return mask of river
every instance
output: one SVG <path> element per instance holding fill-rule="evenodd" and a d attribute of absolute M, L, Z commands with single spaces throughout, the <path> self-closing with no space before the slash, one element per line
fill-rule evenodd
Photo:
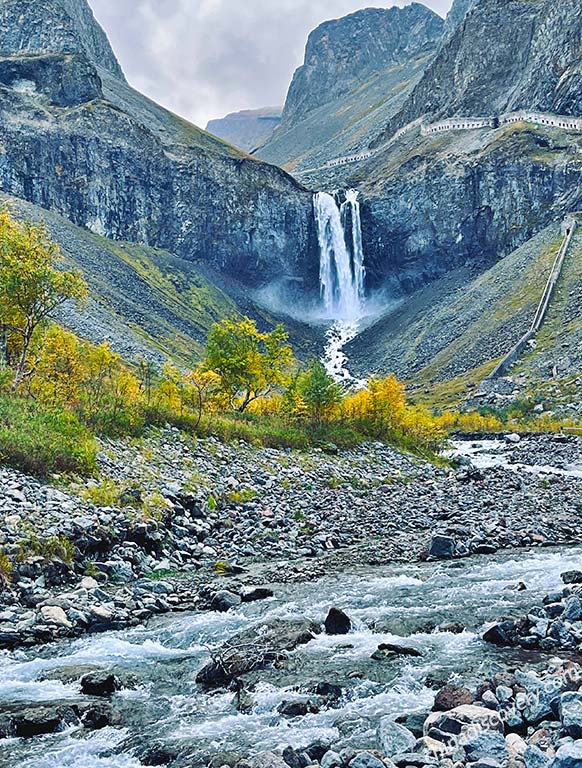
<path fill-rule="evenodd" d="M 300 585 L 275 585 L 275 596 L 267 601 L 247 604 L 229 613 L 205 612 L 166 616 L 138 629 L 92 636 L 28 651 L 4 652 L 0 660 L 0 702 L 72 701 L 79 698 L 78 684 L 42 679 L 57 668 L 89 664 L 110 667 L 123 676 L 132 675 L 135 686 L 114 695 L 120 725 L 86 734 L 81 728 L 28 740 L 15 739 L 0 741 L 0 765 L 4 768 L 140 768 L 139 750 L 155 741 L 189 754 L 192 760 L 230 750 L 245 755 L 273 748 L 302 747 L 319 738 L 364 748 L 375 745 L 375 729 L 380 718 L 430 709 L 434 693 L 425 683 L 427 675 L 477 682 L 494 663 L 507 663 L 518 651 L 503 651 L 484 644 L 479 635 L 482 626 L 502 615 L 518 615 L 547 592 L 561 586 L 560 573 L 581 563 L 582 548 L 565 551 L 546 549 L 441 563 L 375 567 Z M 247 715 L 238 713 L 232 692 L 205 693 L 194 681 L 197 670 L 208 660 L 210 650 L 241 629 L 269 619 L 305 616 L 321 622 L 332 605 L 346 610 L 355 625 L 349 636 L 321 636 L 292 653 L 284 667 L 253 673 L 253 707 Z M 299 697 L 299 691 L 321 681 L 339 683 L 345 690 L 338 707 L 295 718 L 284 717 L 276 711 L 282 701 Z M 369 658 L 380 642 L 407 643 L 423 653 L 419 658 L 401 657 L 388 661 L 377 662 Z M 431 630 L 433 625 L 458 620 L 467 628 L 460 634 Z M 516 588 L 520 581 L 528 587 L 524 592 Z"/>

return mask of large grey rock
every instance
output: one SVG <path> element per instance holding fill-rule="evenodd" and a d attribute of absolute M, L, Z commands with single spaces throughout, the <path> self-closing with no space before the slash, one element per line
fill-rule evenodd
<path fill-rule="evenodd" d="M 391 757 L 399 753 L 412 752 L 416 741 L 415 736 L 405 727 L 395 722 L 390 717 L 385 717 L 380 720 L 377 732 L 377 738 L 381 749 L 386 756 Z"/>
<path fill-rule="evenodd" d="M 547 768 L 551 761 L 550 757 L 535 745 L 527 745 L 523 757 L 525 768 Z"/>
<path fill-rule="evenodd" d="M 456 548 L 456 544 L 455 539 L 449 536 L 441 535 L 434 535 L 432 538 L 429 548 L 429 556 L 439 559 L 445 559 L 454 557 Z"/>
<path fill-rule="evenodd" d="M 582 692 L 566 692 L 561 695 L 559 706 L 560 718 L 565 731 L 575 739 L 582 739 Z"/>
<path fill-rule="evenodd" d="M 469 762 L 476 762 L 484 758 L 492 758 L 500 762 L 504 761 L 508 756 L 508 751 L 505 739 L 502 733 L 498 732 L 490 732 L 484 731 L 471 738 L 463 745 Z"/>
<path fill-rule="evenodd" d="M 350 768 L 386 768 L 386 764 L 380 759 L 369 752 L 364 751 L 359 753 L 350 763 Z"/>
<path fill-rule="evenodd" d="M 551 768 L 580 768 L 582 765 L 582 740 L 577 740 L 572 743 L 561 746 L 557 751 L 554 759 L 550 764 Z"/>
<path fill-rule="evenodd" d="M 212 688 L 227 684 L 244 673 L 261 668 L 283 657 L 286 653 L 313 639 L 321 630 L 319 625 L 306 619 L 288 620 L 276 619 L 240 632 L 224 644 L 215 654 L 215 659 L 204 666 L 197 674 L 196 682 Z"/>

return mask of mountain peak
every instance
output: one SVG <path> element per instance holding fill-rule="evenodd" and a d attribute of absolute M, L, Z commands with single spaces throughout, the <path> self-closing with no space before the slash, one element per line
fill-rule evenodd
<path fill-rule="evenodd" d="M 367 72 L 376 72 L 396 66 L 430 48 L 443 35 L 444 19 L 420 3 L 413 3 L 403 8 L 392 7 L 388 9 L 376 8 L 363 9 L 344 17 L 323 23 L 310 34 L 306 47 L 304 64 L 295 73 L 288 95 L 283 116 L 283 123 L 290 123 L 326 102 L 332 101 L 342 90 L 346 91 Z"/>
<path fill-rule="evenodd" d="M 0 55 L 62 53 L 83 53 L 92 64 L 123 80 L 124 75 L 104 31 L 95 18 L 87 0 L 5 0 L 0 1 Z"/>

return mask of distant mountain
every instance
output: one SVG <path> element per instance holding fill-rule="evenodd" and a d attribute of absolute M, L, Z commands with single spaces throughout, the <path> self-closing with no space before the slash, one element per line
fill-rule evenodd
<path fill-rule="evenodd" d="M 209 121 L 206 130 L 210 133 L 245 151 L 251 151 L 256 149 L 267 140 L 281 123 L 282 107 L 271 107 L 253 110 L 246 110 L 229 114 L 223 118 Z"/>
<path fill-rule="evenodd" d="M 404 8 L 366 9 L 337 20 L 325 22 L 310 34 L 307 44 L 304 64 L 295 73 L 286 99 L 281 126 L 256 154 L 263 159 L 295 169 L 318 165 L 334 157 L 365 148 L 378 131 L 398 110 L 436 52 L 444 30 L 444 22 L 438 15 L 418 2 Z"/>

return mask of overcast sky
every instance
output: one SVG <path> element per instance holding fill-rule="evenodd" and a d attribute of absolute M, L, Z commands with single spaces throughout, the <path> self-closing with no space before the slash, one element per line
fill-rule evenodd
<path fill-rule="evenodd" d="M 158 102 L 204 128 L 209 119 L 242 109 L 283 104 L 294 69 L 301 64 L 308 33 L 323 21 L 341 16 L 364 7 L 386 7 L 408 4 L 407 0 L 227 0 L 89 0 L 96 16 L 108 34 L 118 58 L 131 84 Z M 452 0 L 425 0 L 425 4 L 444 16 L 452 4 Z"/>

